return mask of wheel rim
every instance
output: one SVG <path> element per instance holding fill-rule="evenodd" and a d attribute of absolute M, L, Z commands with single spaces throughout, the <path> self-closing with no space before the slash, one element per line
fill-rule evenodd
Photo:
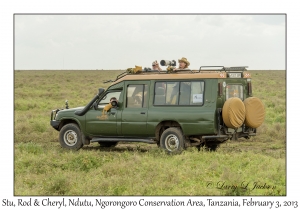
<path fill-rule="evenodd" d="M 74 146 L 77 142 L 78 139 L 77 136 L 76 132 L 72 130 L 69 130 L 65 132 L 64 137 L 64 141 L 66 145 L 70 146 Z"/>
<path fill-rule="evenodd" d="M 166 139 L 165 143 L 166 149 L 170 151 L 174 151 L 178 150 L 179 146 L 179 140 L 177 136 L 173 134 L 171 134 L 167 136 Z"/>

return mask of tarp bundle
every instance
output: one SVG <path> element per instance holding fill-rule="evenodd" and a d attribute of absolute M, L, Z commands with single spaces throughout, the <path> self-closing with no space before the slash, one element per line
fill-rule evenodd
<path fill-rule="evenodd" d="M 135 64 L 135 68 L 128 68 L 127 71 L 126 69 L 127 73 L 134 74 L 141 73 L 142 71 L 142 66 L 136 66 Z"/>

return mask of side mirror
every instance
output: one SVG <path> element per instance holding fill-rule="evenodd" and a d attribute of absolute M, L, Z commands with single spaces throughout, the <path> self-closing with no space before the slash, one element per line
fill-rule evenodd
<path fill-rule="evenodd" d="M 93 104 L 93 107 L 96 111 L 98 109 L 98 105 L 95 101 Z"/>
<path fill-rule="evenodd" d="M 98 91 L 98 96 L 99 96 L 106 90 L 103 88 L 99 88 Z"/>

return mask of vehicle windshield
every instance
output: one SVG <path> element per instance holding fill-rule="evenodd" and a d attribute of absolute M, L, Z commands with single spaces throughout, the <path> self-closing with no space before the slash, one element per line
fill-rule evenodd
<path fill-rule="evenodd" d="M 243 87 L 242 85 L 232 84 L 228 84 L 226 87 L 226 100 L 232 97 L 237 97 L 241 99 L 242 101 L 243 99 Z"/>

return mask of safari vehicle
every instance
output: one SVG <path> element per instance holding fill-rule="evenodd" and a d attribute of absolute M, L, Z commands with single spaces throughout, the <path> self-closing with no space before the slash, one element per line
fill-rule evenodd
<path fill-rule="evenodd" d="M 115 146 L 119 142 L 138 142 L 155 143 L 169 153 L 179 153 L 187 147 L 192 146 L 200 147 L 204 145 L 214 150 L 217 145 L 229 139 L 236 139 L 242 137 L 248 139 L 256 134 L 256 129 L 263 123 L 265 115 L 264 104 L 257 98 L 252 96 L 251 74 L 247 71 L 245 66 L 235 67 L 213 66 L 203 66 L 198 70 L 160 71 L 152 71 L 148 69 L 126 72 L 118 76 L 106 90 L 100 88 L 98 93 L 85 107 L 60 109 L 52 110 L 50 125 L 59 132 L 59 141 L 62 147 L 69 149 L 78 150 L 84 145 L 88 145 L 92 142 L 97 142 L 102 146 Z M 109 101 L 113 96 L 118 100 Z"/>

